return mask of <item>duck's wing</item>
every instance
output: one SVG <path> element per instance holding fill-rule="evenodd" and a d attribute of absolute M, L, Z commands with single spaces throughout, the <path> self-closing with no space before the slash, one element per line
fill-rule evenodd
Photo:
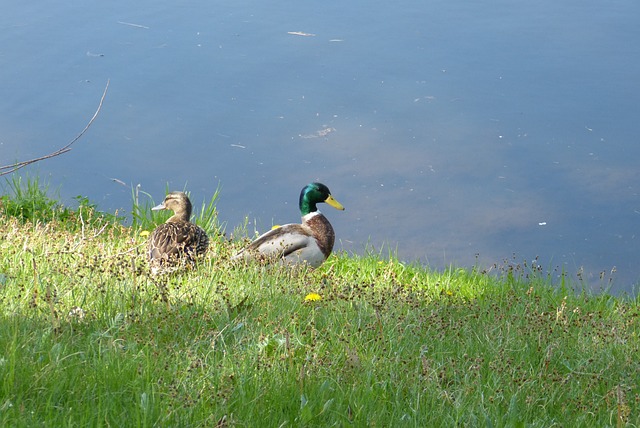
<path fill-rule="evenodd" d="M 157 227 L 150 236 L 148 246 L 150 259 L 168 258 L 177 255 L 179 250 L 177 246 L 177 236 L 178 231 L 175 224 L 171 223 L 163 223 Z"/>
<path fill-rule="evenodd" d="M 269 231 L 260 236 L 237 254 L 234 258 L 245 257 L 250 257 L 250 253 L 257 253 L 271 257 L 285 257 L 294 252 L 307 247 L 313 238 L 309 230 L 301 224 L 288 224 Z"/>
<path fill-rule="evenodd" d="M 159 225 L 154 231 L 149 240 L 149 255 L 151 259 L 160 258 L 168 258 L 180 256 L 184 253 L 188 253 L 190 255 L 203 253 L 208 248 L 208 237 L 203 229 L 191 223 L 176 223 L 170 222 Z"/>

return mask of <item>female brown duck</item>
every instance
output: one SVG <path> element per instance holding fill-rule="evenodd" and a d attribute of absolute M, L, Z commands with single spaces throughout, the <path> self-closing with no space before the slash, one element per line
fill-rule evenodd
<path fill-rule="evenodd" d="M 182 263 L 193 263 L 196 257 L 205 253 L 208 247 L 209 239 L 205 231 L 198 226 L 190 222 L 190 218 L 192 210 L 192 205 L 186 194 L 182 192 L 169 192 L 161 205 L 152 208 L 152 210 L 172 210 L 175 214 L 154 230 L 149 240 L 148 246 L 151 272 L 155 274 L 165 271 Z"/>

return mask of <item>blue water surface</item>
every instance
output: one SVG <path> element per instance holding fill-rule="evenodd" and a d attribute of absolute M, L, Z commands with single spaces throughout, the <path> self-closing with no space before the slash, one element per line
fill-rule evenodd
<path fill-rule="evenodd" d="M 251 230 L 265 231 L 273 224 L 299 221 L 297 197 L 304 184 L 319 179 L 347 209 L 344 213 L 322 206 L 337 232 L 337 249 L 360 253 L 368 246 L 440 269 L 452 265 L 489 267 L 505 260 L 521 262 L 536 259 L 549 272 L 565 271 L 597 290 L 613 284 L 612 292 L 632 292 L 640 276 L 638 226 L 640 222 L 638 118 L 637 107 L 640 101 L 640 4 L 636 1 L 447 1 L 415 0 L 395 2 L 365 1 L 120 1 L 6 2 L 0 15 L 0 165 L 48 154 L 71 140 L 90 121 L 108 80 L 109 88 L 99 117 L 69 153 L 36 164 L 26 170 L 48 180 L 68 204 L 75 195 L 85 195 L 105 210 L 131 211 L 131 188 L 136 186 L 161 201 L 166 187 L 189 190 L 197 207 L 221 187 L 218 210 L 229 231 L 249 217 Z"/>

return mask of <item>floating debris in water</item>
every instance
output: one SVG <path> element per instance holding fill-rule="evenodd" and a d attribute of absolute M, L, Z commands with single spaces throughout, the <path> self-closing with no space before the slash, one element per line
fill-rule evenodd
<path fill-rule="evenodd" d="M 299 134 L 299 137 L 302 138 L 306 139 L 313 138 L 317 138 L 324 137 L 331 133 L 336 131 L 336 129 L 331 127 L 327 127 L 317 131 L 313 134 Z"/>
<path fill-rule="evenodd" d="M 127 22 L 121 21 L 117 21 L 118 25 L 119 24 L 130 26 L 132 27 L 145 29 L 149 29 L 150 27 L 138 24 Z"/>
<path fill-rule="evenodd" d="M 296 31 L 290 31 L 286 34 L 301 36 L 308 37 L 312 37 L 317 35 L 315 34 L 302 32 Z"/>

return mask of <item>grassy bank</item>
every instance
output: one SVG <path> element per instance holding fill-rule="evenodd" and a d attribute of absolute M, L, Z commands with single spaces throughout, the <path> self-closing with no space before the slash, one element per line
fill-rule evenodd
<path fill-rule="evenodd" d="M 505 266 L 498 276 L 465 269 L 431 270 L 374 254 L 362 257 L 336 254 L 316 271 L 232 264 L 228 258 L 238 246 L 217 235 L 207 256 L 197 268 L 159 279 L 148 276 L 143 226 L 125 227 L 112 216 L 103 216 L 85 201 L 84 208 L 37 222 L 2 213 L 0 231 L 0 426 L 528 426 L 636 426 L 640 421 L 639 309 L 637 300 L 570 291 L 570 283 L 555 289 L 535 267 Z"/>

